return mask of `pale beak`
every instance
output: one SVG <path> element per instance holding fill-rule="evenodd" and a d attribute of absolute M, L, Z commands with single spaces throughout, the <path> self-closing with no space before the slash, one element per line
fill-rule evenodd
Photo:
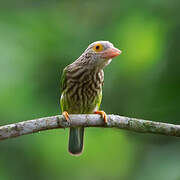
<path fill-rule="evenodd" d="M 105 58 L 110 59 L 115 57 L 121 54 L 123 52 L 118 49 L 114 47 L 111 47 L 109 48 L 103 52 L 102 57 Z"/>

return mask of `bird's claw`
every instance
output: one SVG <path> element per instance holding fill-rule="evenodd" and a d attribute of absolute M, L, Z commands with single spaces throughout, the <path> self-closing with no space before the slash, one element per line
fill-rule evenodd
<path fill-rule="evenodd" d="M 64 111 L 62 114 L 68 123 L 69 121 L 70 123 L 69 116 L 69 115 L 67 111 Z"/>
<path fill-rule="evenodd" d="M 107 116 L 105 112 L 103 111 L 96 111 L 93 113 L 97 114 L 101 115 L 101 116 L 106 124 L 107 124 Z"/>

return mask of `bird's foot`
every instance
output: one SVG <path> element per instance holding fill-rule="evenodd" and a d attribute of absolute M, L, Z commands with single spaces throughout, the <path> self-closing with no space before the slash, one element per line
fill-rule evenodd
<path fill-rule="evenodd" d="M 107 124 L 107 116 L 105 112 L 103 111 L 96 111 L 93 113 L 97 114 L 101 115 L 101 116 L 106 124 Z"/>
<path fill-rule="evenodd" d="M 70 120 L 69 119 L 69 115 L 67 111 L 64 111 L 62 114 L 68 123 Z"/>

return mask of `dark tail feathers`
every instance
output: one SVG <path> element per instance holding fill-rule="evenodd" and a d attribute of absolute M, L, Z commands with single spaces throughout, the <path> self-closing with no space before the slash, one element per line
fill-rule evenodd
<path fill-rule="evenodd" d="M 69 137 L 69 145 L 68 149 L 71 154 L 74 155 L 80 155 L 82 153 L 83 147 L 83 142 L 84 132 L 84 128 L 82 127 L 79 127 L 75 128 L 70 128 Z"/>

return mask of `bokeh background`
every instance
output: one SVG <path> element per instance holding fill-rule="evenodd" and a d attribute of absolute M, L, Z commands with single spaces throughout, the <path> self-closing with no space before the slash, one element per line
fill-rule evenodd
<path fill-rule="evenodd" d="M 103 91 L 103 99 L 101 108 L 109 114 L 110 113 L 151 120 L 180 124 L 180 57 L 179 53 L 180 31 L 180 0 L 141 0 L 81 1 L 70 1 L 28 0 L 0 1 L 0 125 L 54 115 L 61 113 L 59 104 L 60 92 L 60 79 L 63 68 L 80 56 L 89 44 L 97 40 L 109 40 L 117 47 L 123 51 L 122 55 L 114 59 L 110 65 L 105 70 L 105 83 Z M 112 179 L 133 180 L 180 180 L 180 138 L 148 134 L 140 134 L 123 130 L 96 128 L 87 128 L 85 134 L 85 146 L 83 156 L 75 157 L 70 156 L 67 151 L 68 137 L 68 130 L 50 130 L 0 142 L 0 180 L 5 180 L 58 179 L 89 180 L 93 179 L 106 180 Z"/>

